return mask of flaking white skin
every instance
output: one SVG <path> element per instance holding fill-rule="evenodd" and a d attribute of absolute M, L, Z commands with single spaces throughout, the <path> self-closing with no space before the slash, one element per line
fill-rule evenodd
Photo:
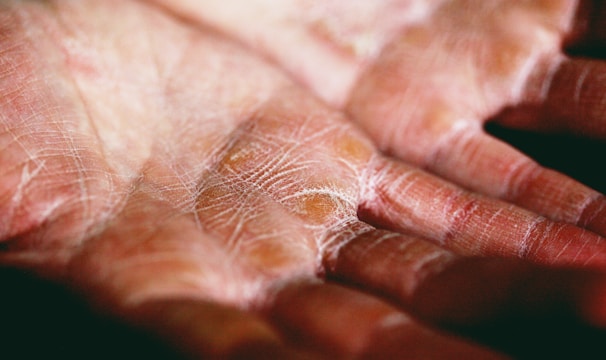
<path fill-rule="evenodd" d="M 490 114 L 524 97 L 530 70 L 555 56 L 562 63 L 559 40 L 573 21 L 574 2 L 560 2 L 553 12 L 513 7 L 531 23 L 541 13 L 556 30 L 538 39 L 546 46 L 525 45 L 497 74 L 488 68 L 472 77 L 486 93 L 456 89 L 460 98 L 430 79 L 448 77 L 456 85 L 469 79 L 459 66 L 470 66 L 459 56 L 445 56 L 442 41 L 427 39 L 436 46 L 434 57 L 451 65 L 438 76 L 430 63 L 419 69 L 394 54 L 410 35 L 441 22 L 431 17 L 448 7 L 467 8 L 456 2 L 395 2 L 388 7 L 359 2 L 357 11 L 386 21 L 353 24 L 344 32 L 324 18 L 323 7 L 311 2 L 287 4 L 292 9 L 310 10 L 311 28 L 324 45 L 310 44 L 319 54 L 304 52 L 306 41 L 277 40 L 277 45 L 294 47 L 292 53 L 268 43 L 253 51 L 237 41 L 256 45 L 236 30 L 221 28 L 220 11 L 208 18 L 188 21 L 175 16 L 176 10 L 144 1 L 88 1 L 0 2 L 0 238 L 3 243 L 0 263 L 32 270 L 78 289 L 95 305 L 159 333 L 193 356 L 236 356 L 247 346 L 294 357 L 311 350 L 316 355 L 363 357 L 367 355 L 470 356 L 497 358 L 501 355 L 426 326 L 409 315 L 460 321 L 485 316 L 512 299 L 502 293 L 490 304 L 460 303 L 460 299 L 482 290 L 481 284 L 456 298 L 456 286 L 439 283 L 442 276 L 454 274 L 473 283 L 479 269 L 511 284 L 517 279 L 537 281 L 554 270 L 537 271 L 534 266 L 547 265 L 602 271 L 606 261 L 602 195 L 554 172 L 547 172 L 481 133 L 479 124 Z M 602 310 L 584 303 L 587 291 L 604 282 L 582 272 L 561 283 L 562 287 L 584 316 L 594 319 Z M 484 157 L 465 150 L 479 138 L 506 158 L 494 176 L 485 169 Z M 259 7 L 257 22 L 269 29 L 282 23 L 262 22 L 287 2 L 267 2 L 271 7 Z M 387 150 L 453 180 L 454 184 L 403 162 L 385 157 L 378 149 Z M 439 301 L 445 293 L 470 314 L 460 319 Z M 278 53 L 318 62 L 306 70 L 273 55 Z M 362 292 L 319 279 L 322 274 L 358 283 Z M 532 183 L 538 177 L 561 189 L 547 197 Z M 399 130 L 409 126 L 399 115 L 416 116 L 418 111 L 430 117 L 418 116 L 419 132 Z M 435 306 L 424 294 L 435 282 L 444 285 Z M 509 184 L 530 188 L 532 196 L 516 197 Z M 398 307 L 365 292 L 377 290 L 395 299 Z M 185 6 L 210 9 L 220 2 L 181 3 Z M 338 17 L 342 3 L 330 1 L 329 13 Z M 393 83 L 382 76 L 388 74 L 413 78 Z M 324 93 L 319 79 L 336 78 Z M 583 289 L 569 285 L 580 279 L 593 285 Z M 453 27 L 453 40 L 466 29 L 462 24 Z M 506 260 L 474 260 L 468 256 L 502 257 Z M 477 23 L 481 25 L 490 5 L 479 13 Z M 482 111 L 468 107 L 480 98 Z M 330 61 L 345 70 L 333 74 Z M 345 24 L 358 19 L 343 12 Z M 438 139 L 422 135 L 433 129 Z M 394 11 L 413 15 L 399 19 Z M 228 19 L 226 23 L 241 25 L 246 23 Z M 440 122 L 455 119 L 454 126 Z"/>

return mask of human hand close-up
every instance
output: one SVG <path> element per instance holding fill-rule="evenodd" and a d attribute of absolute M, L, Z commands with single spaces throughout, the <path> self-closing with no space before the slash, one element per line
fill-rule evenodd
<path fill-rule="evenodd" d="M 565 317 L 598 330 L 606 325 L 606 242 L 606 202 L 599 192 L 554 170 L 546 169 L 507 143 L 487 134 L 482 126 L 490 121 L 509 127 L 545 131 L 563 131 L 604 140 L 606 123 L 601 112 L 603 62 L 565 56 L 564 47 L 586 49 L 603 37 L 590 3 L 570 1 L 249 1 L 16 1 L 0 1 L 0 265 L 24 270 L 75 291 L 93 310 L 153 335 L 187 357 L 500 358 L 513 354 L 456 329 L 510 319 Z"/>

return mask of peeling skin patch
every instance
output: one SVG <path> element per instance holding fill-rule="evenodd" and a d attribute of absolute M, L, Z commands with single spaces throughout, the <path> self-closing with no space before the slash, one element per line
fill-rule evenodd
<path fill-rule="evenodd" d="M 282 276 L 290 270 L 298 268 L 292 264 L 301 264 L 310 261 L 312 258 L 305 252 L 310 250 L 301 248 L 301 251 L 297 251 L 298 246 L 290 246 L 289 241 L 284 239 L 289 235 L 285 234 L 283 239 L 282 236 L 276 237 L 272 243 L 265 242 L 252 246 L 246 253 L 248 262 L 255 268 L 265 274 L 273 277 Z M 271 267 L 266 265 L 271 263 Z"/>
<path fill-rule="evenodd" d="M 348 126 L 343 126 L 343 129 L 332 138 L 330 146 L 333 150 L 333 158 L 352 170 L 354 177 L 360 178 L 363 171 L 367 164 L 375 153 L 373 146 L 362 134 L 358 134 L 359 130 L 356 128 Z"/>
<path fill-rule="evenodd" d="M 356 138 L 351 136 L 343 135 L 345 136 L 338 136 L 335 142 L 335 146 L 337 155 L 336 158 L 341 159 L 339 158 L 353 159 L 357 160 L 362 159 L 369 158 L 371 153 L 370 146 L 365 142 L 363 142 Z"/>
<path fill-rule="evenodd" d="M 343 208 L 343 202 L 338 200 L 333 194 L 310 191 L 296 197 L 294 204 L 294 212 L 314 224 L 320 224 L 324 223 L 329 219 L 333 217 L 340 212 L 339 210 Z"/>
<path fill-rule="evenodd" d="M 225 154 L 221 162 L 221 166 L 226 168 L 234 172 L 241 172 L 251 168 L 257 165 L 255 161 L 258 159 L 259 155 L 254 149 L 246 148 L 242 148 L 237 144 L 230 148 Z"/>
<path fill-rule="evenodd" d="M 351 57 L 355 57 L 372 52 L 377 49 L 372 49 L 373 41 L 368 35 L 364 36 L 360 35 L 351 41 L 346 39 L 344 35 L 338 32 L 335 27 L 323 18 L 322 20 L 317 20 L 310 22 L 309 27 L 310 31 L 320 39 L 328 44 L 337 48 L 347 56 Z"/>

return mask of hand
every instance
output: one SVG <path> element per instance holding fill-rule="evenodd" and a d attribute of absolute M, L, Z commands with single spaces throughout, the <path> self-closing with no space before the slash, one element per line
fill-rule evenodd
<path fill-rule="evenodd" d="M 267 355 L 282 356 L 453 356 L 498 358 L 497 353 L 433 328 L 417 319 L 453 324 L 487 321 L 514 311 L 528 311 L 567 303 L 586 321 L 604 321 L 598 290 L 604 288 L 604 276 L 589 271 L 603 269 L 606 256 L 604 237 L 573 225 L 553 222 L 527 210 L 465 190 L 404 163 L 384 157 L 342 113 L 331 109 L 291 82 L 282 72 L 208 28 L 199 28 L 166 14 L 164 10 L 141 2 L 87 0 L 76 2 L 6 2 L 1 5 L 0 144 L 0 216 L 3 264 L 26 268 L 80 290 L 96 306 L 158 333 L 184 351 L 195 356 Z M 398 231 L 379 230 L 362 220 L 371 220 Z M 475 259 L 467 255 L 501 256 L 505 259 Z M 540 263 L 573 269 L 541 269 Z M 542 300 L 526 304 L 529 297 Z"/>
<path fill-rule="evenodd" d="M 482 125 L 492 120 L 508 126 L 545 131 L 566 131 L 606 139 L 606 125 L 603 110 L 601 78 L 606 71 L 605 62 L 583 58 L 571 58 L 563 53 L 563 45 L 573 48 L 593 48 L 605 45 L 604 8 L 598 1 L 569 1 L 446 0 L 320 1 L 293 0 L 289 1 L 255 0 L 242 7 L 237 0 L 200 2 L 189 0 L 168 1 L 153 0 L 184 16 L 209 23 L 260 51 L 281 65 L 303 84 L 334 106 L 342 108 L 367 131 L 382 150 L 475 192 L 504 200 L 555 220 L 579 225 L 602 235 L 606 234 L 606 201 L 602 195 L 556 172 L 543 168 L 510 146 L 486 134 Z M 399 231 L 411 229 L 398 219 L 389 219 L 389 227 Z M 370 205 L 361 212 L 372 217 L 377 210 Z M 397 202 L 406 203 L 406 195 Z M 454 243 L 456 251 L 464 250 Z"/>

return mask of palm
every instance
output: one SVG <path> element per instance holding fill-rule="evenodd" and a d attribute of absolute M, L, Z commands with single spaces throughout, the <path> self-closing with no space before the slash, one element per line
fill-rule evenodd
<path fill-rule="evenodd" d="M 492 356 L 484 350 L 427 329 L 402 311 L 373 296 L 315 280 L 318 273 L 354 282 L 366 289 L 388 294 L 411 313 L 442 321 L 461 321 L 493 315 L 497 305 L 512 299 L 495 298 L 494 304 L 474 304 L 478 284 L 459 296 L 470 297 L 462 319 L 447 312 L 460 304 L 456 282 L 443 283 L 450 273 L 473 282 L 476 268 L 511 281 L 530 266 L 506 261 L 498 268 L 485 261 L 466 260 L 460 255 L 522 256 L 536 263 L 603 268 L 606 251 L 600 235 L 564 223 L 553 223 L 532 212 L 468 192 L 404 164 L 384 158 L 343 115 L 327 107 L 291 83 L 283 74 L 215 33 L 178 22 L 159 9 L 135 2 L 86 1 L 69 3 L 11 3 L 2 6 L 2 60 L 8 70 L 2 74 L 1 198 L 2 263 L 33 269 L 57 280 L 73 283 L 101 307 L 147 325 L 197 355 L 237 352 L 243 344 L 258 345 L 268 351 L 289 351 L 285 340 L 293 333 L 306 336 L 289 338 L 295 346 L 312 346 L 317 352 L 358 355 L 371 352 L 468 353 Z M 587 226 L 603 235 L 601 217 L 586 210 Z M 557 202 L 544 205 L 559 220 L 569 220 Z M 367 123 L 354 94 L 349 109 L 363 123 Z M 431 164 L 450 164 L 444 152 L 434 151 Z M 467 184 L 465 170 L 459 182 L 481 190 L 492 179 L 479 179 L 479 185 Z M 579 203 L 597 194 L 567 181 L 582 194 Z M 406 147 L 383 143 L 408 160 Z M 368 220 L 399 232 L 380 231 L 359 219 Z M 122 15 L 119 24 L 111 19 L 117 8 Z M 437 292 L 445 303 L 427 301 Z M 454 254 L 430 242 L 442 244 L 459 252 Z M 441 110 L 458 111 L 452 104 L 445 103 Z M 379 103 L 369 98 L 369 112 Z M 451 179 L 451 172 L 431 169 Z M 550 173 L 549 178 L 562 182 L 560 175 Z M 213 336 L 218 326 L 226 332 Z M 530 209 L 545 213 L 531 202 Z M 481 171 L 472 165 L 469 174 Z"/>

